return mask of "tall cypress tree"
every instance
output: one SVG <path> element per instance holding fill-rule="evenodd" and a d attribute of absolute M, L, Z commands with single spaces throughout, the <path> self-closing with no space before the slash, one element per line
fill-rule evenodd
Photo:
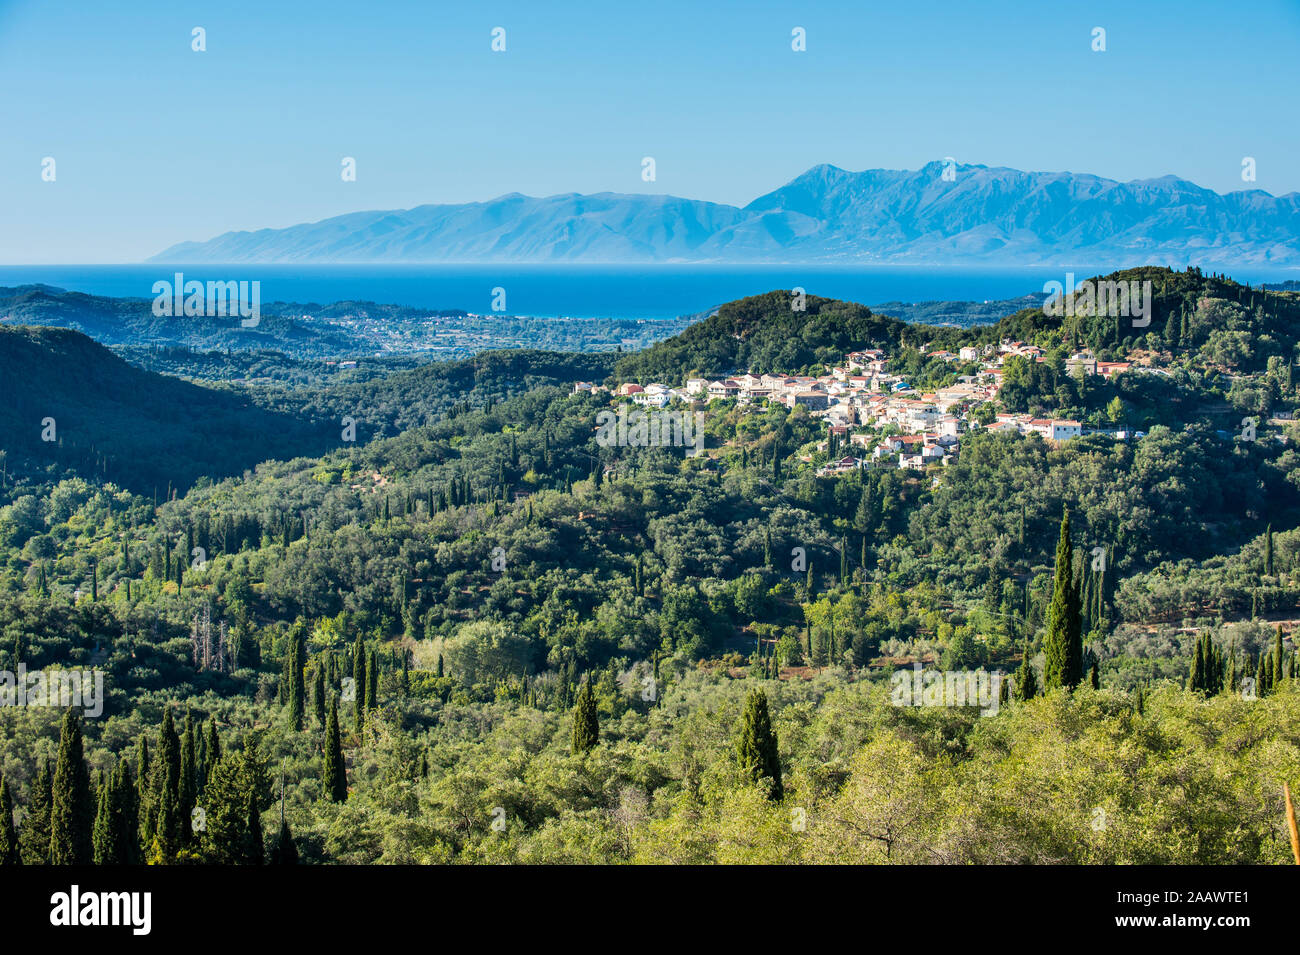
<path fill-rule="evenodd" d="M 22 863 L 26 865 L 49 865 L 52 788 L 52 778 L 48 761 L 42 758 L 38 765 L 37 772 L 32 784 L 27 808 L 19 838 Z"/>
<path fill-rule="evenodd" d="M 1079 598 L 1074 584 L 1073 557 L 1068 509 L 1063 513 L 1056 555 L 1056 562 L 1053 594 L 1047 617 L 1047 630 L 1044 640 L 1045 661 L 1044 668 L 1044 689 L 1049 691 L 1061 687 L 1072 689 L 1082 681 L 1082 642 Z"/>
<path fill-rule="evenodd" d="M 250 788 L 247 795 L 247 843 L 245 853 L 245 863 L 252 865 L 262 865 L 265 861 L 264 838 L 260 818 L 257 793 Z"/>
<path fill-rule="evenodd" d="M 313 701 L 317 725 L 324 729 L 326 723 L 327 706 L 325 696 L 325 689 L 326 683 L 324 666 L 320 662 L 318 657 L 318 664 L 315 668 L 313 688 Z"/>
<path fill-rule="evenodd" d="M 151 766 L 151 797 L 154 801 L 152 824 L 152 839 L 148 846 L 148 861 L 152 864 L 171 864 L 181 847 L 186 824 L 182 819 L 180 801 L 181 767 L 181 743 L 175 728 L 171 708 L 164 709 L 162 726 L 159 732 L 158 749 Z"/>
<path fill-rule="evenodd" d="M 1270 686 L 1274 686 L 1282 682 L 1285 677 L 1284 668 L 1285 664 L 1282 626 L 1279 624 L 1276 630 L 1274 646 L 1272 654 L 1272 673 L 1270 679 Z"/>
<path fill-rule="evenodd" d="M 117 827 L 119 820 L 115 810 L 115 794 L 111 781 L 101 772 L 99 778 L 97 808 L 93 829 L 93 860 L 96 865 L 113 865 L 123 863 L 118 854 L 121 842 Z"/>
<path fill-rule="evenodd" d="M 573 753 L 578 754 L 585 753 L 596 746 L 599 740 L 599 717 L 591 679 L 588 675 L 581 688 L 573 712 Z"/>
<path fill-rule="evenodd" d="M 127 760 L 119 760 L 114 772 L 112 782 L 115 800 L 115 808 L 119 816 L 117 831 L 119 842 L 116 854 L 123 864 L 137 864 L 140 860 L 140 845 L 138 833 L 138 807 L 137 792 Z"/>
<path fill-rule="evenodd" d="M 757 689 L 751 691 L 747 698 L 740 732 L 735 743 L 742 772 L 756 782 L 766 781 L 768 799 L 779 801 L 785 796 L 776 735 L 772 728 L 765 693 Z"/>
<path fill-rule="evenodd" d="M 1016 672 L 1015 681 L 1015 697 L 1017 701 L 1025 701 L 1031 699 L 1037 695 L 1038 691 L 1036 675 L 1030 660 L 1029 644 L 1026 642 L 1022 656 L 1022 663 Z"/>
<path fill-rule="evenodd" d="M 187 843 L 192 839 L 191 818 L 197 799 L 197 772 L 194 722 L 192 712 L 187 708 L 181 744 L 181 756 L 177 800 L 183 838 Z"/>
<path fill-rule="evenodd" d="M 344 802 L 348 796 L 345 766 L 342 751 L 336 699 L 330 699 L 324 754 L 324 768 L 323 777 L 328 797 L 335 802 Z"/>
<path fill-rule="evenodd" d="M 215 716 L 210 716 L 207 726 L 207 741 L 208 763 L 209 767 L 215 764 L 221 757 L 221 747 L 216 724 Z"/>
<path fill-rule="evenodd" d="M 364 727 L 365 706 L 367 689 L 367 678 L 366 655 L 359 633 L 354 646 L 353 656 L 354 698 L 355 730 L 359 735 Z"/>
<path fill-rule="evenodd" d="M 368 711 L 376 708 L 377 702 L 379 671 L 377 652 L 372 650 L 370 654 L 367 670 L 366 699 L 366 707 Z"/>
<path fill-rule="evenodd" d="M 92 836 L 94 813 L 88 772 L 84 759 L 80 718 L 70 707 L 64 715 L 52 788 L 50 832 L 50 862 L 55 865 L 83 865 L 91 863 L 93 856 Z"/>
<path fill-rule="evenodd" d="M 292 630 L 289 651 L 289 692 L 290 722 L 294 731 L 302 731 L 304 723 L 306 699 L 305 677 L 304 673 L 306 663 L 305 624 L 299 621 Z"/>
<path fill-rule="evenodd" d="M 138 819 L 138 842 L 145 848 L 152 843 L 156 810 L 155 797 L 152 789 L 153 763 L 148 747 L 147 738 L 142 734 L 138 741 L 135 782 Z"/>
<path fill-rule="evenodd" d="M 0 865 L 17 865 L 20 860 L 20 855 L 17 834 L 14 824 L 14 808 L 8 782 L 0 773 Z"/>
<path fill-rule="evenodd" d="M 298 852 L 285 816 L 284 779 L 282 770 L 280 785 L 280 825 L 278 834 L 272 849 L 270 861 L 272 865 L 292 865 L 298 863 Z"/>
<path fill-rule="evenodd" d="M 1206 687 L 1204 649 L 1204 642 L 1203 637 L 1198 635 L 1196 643 L 1196 650 L 1192 662 L 1187 688 L 1191 691 L 1204 691 Z"/>

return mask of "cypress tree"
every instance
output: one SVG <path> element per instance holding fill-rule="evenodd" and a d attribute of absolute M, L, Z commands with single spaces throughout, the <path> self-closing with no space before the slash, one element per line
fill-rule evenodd
<path fill-rule="evenodd" d="M 1284 670 L 1284 651 L 1282 626 L 1279 624 L 1276 630 L 1274 646 L 1272 655 L 1272 673 L 1270 679 L 1270 687 L 1280 684 L 1285 677 Z"/>
<path fill-rule="evenodd" d="M 216 723 L 215 716 L 210 716 L 207 726 L 207 739 L 208 765 L 212 767 L 221 757 L 221 748 Z"/>
<path fill-rule="evenodd" d="M 313 700 L 317 725 L 323 728 L 326 724 L 325 673 L 323 665 L 316 665 L 313 689 Z"/>
<path fill-rule="evenodd" d="M 366 710 L 374 710 L 377 706 L 378 677 L 379 671 L 377 651 L 371 651 L 367 671 L 366 698 Z"/>
<path fill-rule="evenodd" d="M 328 797 L 335 802 L 344 802 L 347 797 L 347 785 L 345 767 L 342 751 L 336 699 L 330 699 L 324 754 L 324 769 L 323 776 Z"/>
<path fill-rule="evenodd" d="M 155 802 L 152 813 L 152 839 L 148 847 L 148 861 L 152 864 L 170 864 L 181 847 L 186 824 L 181 815 L 180 799 L 181 777 L 181 743 L 175 729 L 172 712 L 169 708 L 164 710 L 163 723 L 159 733 L 158 750 L 151 767 L 153 778 L 151 782 L 152 797 Z"/>
<path fill-rule="evenodd" d="M 43 757 L 38 765 L 37 772 L 32 784 L 27 809 L 19 837 L 19 843 L 22 863 L 26 865 L 49 865 L 52 788 L 52 779 L 48 762 Z"/>
<path fill-rule="evenodd" d="M 181 744 L 180 772 L 177 797 L 178 811 L 184 841 L 188 843 L 192 837 L 191 816 L 197 800 L 197 771 L 194 723 L 192 712 L 187 708 Z"/>
<path fill-rule="evenodd" d="M 14 824 L 14 808 L 8 782 L 0 773 L 0 865 L 14 865 L 19 864 L 20 856 L 16 830 Z"/>
<path fill-rule="evenodd" d="M 1070 538 L 1070 526 L 1068 510 L 1063 513 L 1056 555 L 1054 590 L 1047 618 L 1047 630 L 1044 642 L 1046 658 L 1044 668 L 1044 689 L 1050 690 L 1061 687 L 1072 689 L 1082 681 L 1082 637 L 1078 595 L 1074 585 L 1072 544 Z"/>
<path fill-rule="evenodd" d="M 282 769 L 280 784 L 280 825 L 276 840 L 273 845 L 270 861 L 272 865 L 287 865 L 298 864 L 298 854 L 285 816 L 284 803 L 284 778 Z"/>
<path fill-rule="evenodd" d="M 599 740 L 599 722 L 596 703 L 591 679 L 588 675 L 581 688 L 573 712 L 573 721 L 572 742 L 574 754 L 582 754 L 595 747 Z"/>
<path fill-rule="evenodd" d="M 1094 661 L 1090 671 L 1090 681 L 1091 687 L 1095 690 L 1099 690 L 1101 686 L 1099 672 L 1099 664 Z"/>
<path fill-rule="evenodd" d="M 291 645 L 289 649 L 289 692 L 290 722 L 294 731 L 302 731 L 304 723 L 306 691 L 304 673 L 306 660 L 305 625 L 299 621 L 291 634 Z"/>
<path fill-rule="evenodd" d="M 274 865 L 296 865 L 298 861 L 298 853 L 289 826 L 282 814 L 279 832 L 275 843 L 273 847 L 270 862 Z"/>
<path fill-rule="evenodd" d="M 93 860 L 96 865 L 115 865 L 124 862 L 118 856 L 121 840 L 117 827 L 119 820 L 115 808 L 115 794 L 112 784 L 101 772 L 99 778 L 97 808 L 93 829 Z"/>
<path fill-rule="evenodd" d="M 752 690 L 747 697 L 741 728 L 736 744 L 741 770 L 756 783 L 766 781 L 767 797 L 774 801 L 782 800 L 784 793 L 777 738 L 772 728 L 765 694 L 760 690 Z"/>
<path fill-rule="evenodd" d="M 1264 570 L 1264 574 L 1270 577 L 1274 575 L 1274 553 L 1273 532 L 1271 522 L 1267 527 L 1266 532 Z"/>
<path fill-rule="evenodd" d="M 137 836 L 138 842 L 144 846 L 151 844 L 153 837 L 154 820 L 156 811 L 151 784 L 153 777 L 153 768 L 146 737 L 142 734 L 138 741 L 135 784 L 136 788 L 136 801 L 139 825 Z"/>
<path fill-rule="evenodd" d="M 1196 643 L 1196 649 L 1193 659 L 1187 687 L 1189 691 L 1203 691 L 1206 685 L 1205 672 L 1204 647 L 1203 637 L 1198 636 Z"/>
<path fill-rule="evenodd" d="M 355 731 L 359 734 L 363 731 L 367 688 L 366 653 L 359 633 L 354 644 L 353 659 L 354 695 Z"/>
<path fill-rule="evenodd" d="M 1031 699 L 1037 695 L 1038 691 L 1036 675 L 1031 663 L 1028 643 L 1026 642 L 1022 656 L 1022 663 L 1017 671 L 1015 681 L 1015 699 L 1022 702 Z"/>
<path fill-rule="evenodd" d="M 130 768 L 126 760 L 119 760 L 112 778 L 115 802 L 115 809 L 118 815 L 117 833 L 119 842 L 117 849 L 117 856 L 123 864 L 137 864 L 140 860 L 140 846 L 138 834 L 138 802 L 136 788 L 131 776 Z"/>
<path fill-rule="evenodd" d="M 253 865 L 262 865 L 265 861 L 264 838 L 260 818 L 257 795 L 255 791 L 250 787 L 247 796 L 247 845 L 245 853 L 245 863 Z"/>
<path fill-rule="evenodd" d="M 59 748 L 52 788 L 50 831 L 50 862 L 55 865 L 82 865 L 91 863 L 93 855 L 92 836 L 94 811 L 92 807 L 89 774 L 84 761 L 81 728 L 78 714 L 70 708 L 65 712 L 61 729 Z"/>

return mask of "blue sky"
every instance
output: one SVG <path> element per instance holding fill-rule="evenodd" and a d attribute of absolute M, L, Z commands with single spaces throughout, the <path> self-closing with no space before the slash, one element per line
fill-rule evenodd
<path fill-rule="evenodd" d="M 1037 170 L 1071 170 L 1127 180 L 1174 173 L 1220 191 L 1240 190 L 1242 157 L 1257 159 L 1257 187 L 1276 194 L 1300 190 L 1300 132 L 1295 99 L 1300 83 L 1300 0 L 1081 3 L 1022 0 L 814 3 L 472 3 L 225 0 L 221 3 L 0 1 L 0 264 L 134 262 L 183 239 L 205 239 L 227 230 L 279 227 L 356 210 L 487 199 L 508 192 L 661 192 L 742 205 L 822 161 L 848 168 L 914 168 L 940 158 Z M 357 182 L 340 181 L 343 156 L 357 159 Z M 490 30 L 505 27 L 507 52 L 492 53 Z M 641 181 L 641 157 L 656 158 L 657 181 Z M 790 50 L 795 25 L 807 30 L 807 52 Z M 1106 28 L 1107 52 L 1091 51 L 1091 30 Z M 191 51 L 191 29 L 206 29 L 207 52 Z M 41 181 L 41 160 L 55 157 L 57 181 Z"/>

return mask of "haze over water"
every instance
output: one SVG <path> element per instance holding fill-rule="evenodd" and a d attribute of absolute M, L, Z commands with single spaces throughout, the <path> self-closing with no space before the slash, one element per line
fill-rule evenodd
<path fill-rule="evenodd" d="M 183 272 L 187 280 L 260 280 L 262 300 L 323 304 L 344 301 L 366 301 L 432 309 L 457 309 L 490 314 L 494 287 L 506 289 L 506 313 L 517 315 L 662 319 L 703 312 L 728 301 L 777 289 L 803 288 L 810 294 L 873 305 L 893 301 L 981 301 L 1039 294 L 1046 280 L 1063 281 L 1065 270 L 1039 267 L 1001 270 L 894 266 L 873 268 L 784 265 L 747 266 L 675 265 L 648 266 L 584 265 L 271 265 L 263 266 L 160 265 L 0 266 L 0 286 L 42 283 L 74 291 L 104 296 L 151 298 L 153 283 Z M 1282 281 L 1289 277 L 1282 269 L 1273 274 L 1233 274 L 1236 279 L 1249 282 Z M 1077 281 L 1104 270 L 1082 266 L 1072 269 Z"/>

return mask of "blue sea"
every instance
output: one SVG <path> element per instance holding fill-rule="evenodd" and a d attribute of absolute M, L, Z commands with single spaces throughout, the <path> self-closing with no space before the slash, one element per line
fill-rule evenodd
<path fill-rule="evenodd" d="M 911 267 L 741 266 L 681 265 L 643 266 L 527 265 L 351 265 L 185 266 L 146 265 L 50 266 L 0 266 L 0 287 L 38 283 L 103 296 L 153 298 L 152 284 L 183 272 L 186 280 L 260 280 L 262 301 L 319 304 L 353 300 L 434 309 L 459 309 L 479 313 L 491 313 L 494 288 L 506 289 L 505 311 L 516 316 L 658 319 L 697 314 L 734 299 L 778 289 L 802 288 L 809 294 L 874 305 L 887 302 L 988 301 L 1041 293 L 1044 281 L 1064 281 L 1066 269 L 1041 267 L 1012 269 Z M 1296 276 L 1277 274 L 1232 274 L 1240 282 L 1279 281 Z M 1078 280 L 1110 270 L 1081 266 L 1070 269 Z"/>

